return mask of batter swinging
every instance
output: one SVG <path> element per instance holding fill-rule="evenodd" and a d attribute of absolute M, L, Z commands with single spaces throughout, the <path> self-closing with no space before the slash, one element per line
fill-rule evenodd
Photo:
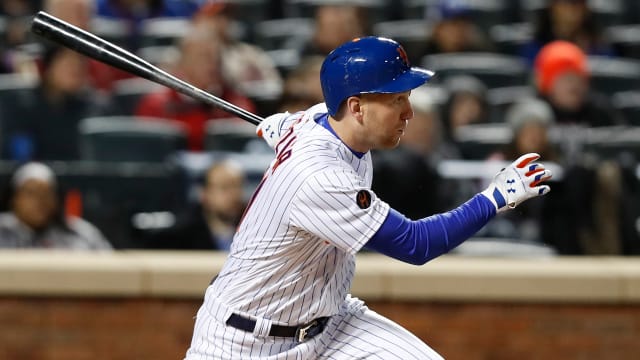
<path fill-rule="evenodd" d="M 440 355 L 405 329 L 367 308 L 363 302 L 349 295 L 355 264 L 355 254 L 364 247 L 411 264 L 422 264 L 452 249 L 475 233 L 499 212 L 516 206 L 526 199 L 547 193 L 550 187 L 539 184 L 552 174 L 536 161 L 538 154 L 526 154 L 498 173 L 487 189 L 452 211 L 413 221 L 392 209 L 370 189 L 372 178 L 371 149 L 389 149 L 397 145 L 413 112 L 409 100 L 411 90 L 427 82 L 434 73 L 410 66 L 403 48 L 393 40 L 376 37 L 366 37 L 349 42 L 337 48 L 326 57 L 321 70 L 321 81 L 325 102 L 303 112 L 276 114 L 266 119 L 256 130 L 275 150 L 276 157 L 254 193 L 233 241 L 229 256 L 216 280 L 206 290 L 204 302 L 198 312 L 192 342 L 185 359 L 442 359 Z"/>

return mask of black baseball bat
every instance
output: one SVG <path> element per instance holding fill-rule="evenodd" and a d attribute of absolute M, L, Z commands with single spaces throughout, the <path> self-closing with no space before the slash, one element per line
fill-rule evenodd
<path fill-rule="evenodd" d="M 194 86 L 162 70 L 132 53 L 103 39 L 96 35 L 72 25 L 43 11 L 39 11 L 33 19 L 31 25 L 31 31 L 36 34 L 49 40 L 74 50 L 82 54 L 122 70 L 168 87 L 193 98 L 221 109 L 255 125 L 259 124 L 264 119 L 259 116 L 226 101 Z"/>

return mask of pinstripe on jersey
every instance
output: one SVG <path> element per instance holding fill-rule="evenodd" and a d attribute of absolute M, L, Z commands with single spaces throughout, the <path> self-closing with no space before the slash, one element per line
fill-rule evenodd
<path fill-rule="evenodd" d="M 371 193 L 372 169 L 370 152 L 359 158 L 334 135 L 314 120 L 327 112 L 324 104 L 319 104 L 303 113 L 283 116 L 280 128 L 285 132 L 276 147 L 276 156 L 253 197 L 234 238 L 228 258 L 216 280 L 206 291 L 205 300 L 199 312 L 188 359 L 246 358 L 275 359 L 356 358 L 357 349 L 355 339 L 349 339 L 347 333 L 358 334 L 358 325 L 375 337 L 400 338 L 419 349 L 415 354 L 430 354 L 420 359 L 439 358 L 437 354 L 407 331 L 374 313 L 348 296 L 355 268 L 355 255 L 377 231 L 388 214 L 389 206 Z M 300 325 L 322 316 L 333 316 L 322 335 L 300 344 L 291 339 L 266 336 L 271 323 L 283 325 Z M 253 334 L 223 325 L 232 311 L 259 321 Z M 360 190 L 370 191 L 371 197 L 370 206 L 361 209 L 356 200 Z M 376 341 L 365 333 L 357 346 L 364 347 L 365 353 L 372 354 L 383 350 L 365 345 L 366 341 Z M 348 356 L 339 353 L 349 347 L 339 342 L 340 337 L 343 342 L 353 343 Z M 368 321 L 374 323 L 377 329 L 363 325 Z M 382 326 L 385 321 L 393 325 Z"/>
<path fill-rule="evenodd" d="M 335 314 L 349 290 L 354 270 L 354 255 L 377 230 L 388 214 L 388 205 L 373 196 L 370 208 L 360 209 L 356 202 L 356 193 L 362 189 L 369 189 L 372 181 L 371 153 L 359 158 L 336 137 L 313 120 L 314 112 L 309 112 L 293 128 L 294 141 L 291 145 L 292 156 L 278 165 L 275 171 L 268 169 L 261 185 L 245 215 L 234 239 L 228 260 L 210 290 L 218 299 L 242 313 L 267 318 L 283 324 L 302 324 L 317 317 Z M 280 146 L 289 140 L 283 136 L 278 146 L 277 157 L 289 148 Z M 293 118 L 300 118 L 300 114 L 293 114 Z"/>

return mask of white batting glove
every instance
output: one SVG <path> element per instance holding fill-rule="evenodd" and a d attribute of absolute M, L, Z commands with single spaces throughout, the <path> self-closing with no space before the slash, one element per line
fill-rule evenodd
<path fill-rule="evenodd" d="M 275 148 L 275 146 L 278 142 L 280 138 L 280 128 L 283 120 L 287 118 L 290 114 L 287 112 L 272 115 L 266 118 L 257 126 L 256 130 L 256 134 L 263 139 L 271 148 Z"/>
<path fill-rule="evenodd" d="M 551 172 L 538 163 L 533 163 L 541 156 L 535 152 L 523 155 L 498 173 L 489 187 L 482 192 L 496 207 L 498 213 L 509 209 L 513 209 L 525 200 L 548 193 L 551 188 L 547 185 L 539 185 L 552 177 Z"/>

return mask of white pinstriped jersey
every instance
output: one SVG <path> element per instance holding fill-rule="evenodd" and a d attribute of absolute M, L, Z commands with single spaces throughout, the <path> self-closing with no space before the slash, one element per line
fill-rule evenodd
<path fill-rule="evenodd" d="M 240 359 L 283 360 L 331 360 L 353 359 L 442 360 L 441 356 L 408 331 L 366 307 L 363 302 L 348 295 L 354 273 L 356 252 L 372 237 L 387 217 L 390 207 L 371 192 L 372 170 L 370 154 L 358 157 L 324 126 L 315 121 L 327 112 L 324 104 L 319 104 L 303 113 L 283 115 L 278 127 L 285 132 L 276 146 L 276 157 L 252 198 L 232 244 L 228 258 L 216 280 L 207 290 L 204 301 L 197 314 L 191 345 L 186 354 L 185 360 Z M 331 316 L 321 333 L 302 342 L 290 337 L 268 336 L 273 324 L 297 326 L 323 316 Z M 245 331 L 226 324 L 233 313 L 256 320 L 253 331 Z"/>
<path fill-rule="evenodd" d="M 241 314 L 269 319 L 275 323 L 290 325 L 304 324 L 318 317 L 336 314 L 348 295 L 355 268 L 355 255 L 377 231 L 388 214 L 389 206 L 375 196 L 371 190 L 372 174 L 371 154 L 367 153 L 360 158 L 326 128 L 316 122 L 317 117 L 327 113 L 325 105 L 319 104 L 304 112 L 293 114 L 283 114 L 281 123 L 282 135 L 276 147 L 276 156 L 249 204 L 232 244 L 228 258 L 216 280 L 208 289 L 204 307 L 214 299 Z M 371 196 L 370 204 L 364 209 L 358 206 L 357 193 L 365 189 Z"/>

